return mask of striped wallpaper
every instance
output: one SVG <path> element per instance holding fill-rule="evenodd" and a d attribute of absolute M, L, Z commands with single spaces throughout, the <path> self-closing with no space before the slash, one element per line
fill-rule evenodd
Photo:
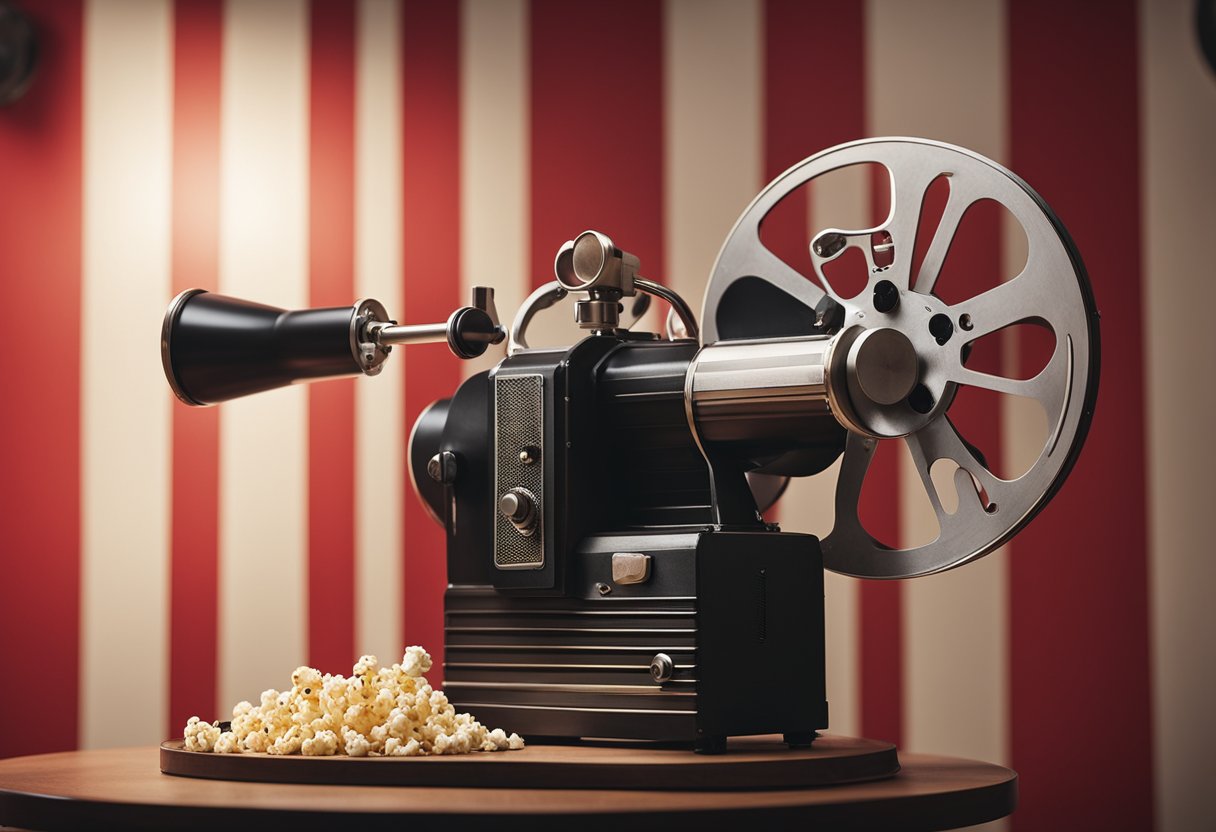
<path fill-rule="evenodd" d="M 1082 250 L 1103 316 L 1103 385 L 1090 441 L 1067 486 L 1034 524 L 1001 551 L 962 570 L 901 583 L 827 579 L 829 690 L 833 731 L 891 739 L 906 749 L 977 757 L 1014 766 L 1021 776 L 1021 808 L 1001 829 L 1211 829 L 1206 789 L 1216 728 L 1210 705 L 1216 685 L 1216 565 L 1205 544 L 1216 448 L 1210 438 L 1216 342 L 1201 290 L 1213 270 L 1204 243 L 1216 225 L 1216 78 L 1200 61 L 1188 0 L 1051 3 L 1047 0 L 622 0 L 609 4 L 552 0 L 24 0 L 42 36 L 42 66 L 28 96 L 0 114 L 0 756 L 152 742 L 282 680 L 301 662 L 343 671 L 361 651 L 391 656 L 415 641 L 441 653 L 442 535 L 414 500 L 403 465 L 408 428 L 421 409 L 494 357 L 462 366 L 440 347 L 410 348 L 376 378 L 286 389 L 200 411 L 174 404 L 160 367 L 155 338 L 168 299 L 197 285 L 281 306 L 336 305 L 376 296 L 403 322 L 440 320 L 478 284 L 494 285 L 505 316 L 549 274 L 555 247 L 587 227 L 602 229 L 641 258 L 643 268 L 697 305 L 715 254 L 738 213 L 769 178 L 813 151 L 864 135 L 920 135 L 964 145 L 1012 166 L 1054 206 Z M 819 185 L 770 228 L 775 248 L 799 247 L 826 216 L 863 222 L 884 209 L 881 187 L 863 176 Z M 911 542 L 932 528 L 910 464 L 894 452 L 875 461 L 882 476 L 863 496 L 863 511 L 887 540 Z M 978 222 L 950 266 L 975 286 L 1010 276 L 1021 255 L 1018 233 L 995 214 Z M 960 414 L 1006 465 L 1024 459 L 1034 419 L 1014 403 L 967 402 Z M 832 526 L 831 475 L 795 482 L 777 510 L 784 527 L 825 533 Z M 1035 362 L 1036 345 L 1008 337 L 985 360 L 1013 374 Z M 545 315 L 536 340 L 555 343 L 575 332 L 558 312 Z"/>

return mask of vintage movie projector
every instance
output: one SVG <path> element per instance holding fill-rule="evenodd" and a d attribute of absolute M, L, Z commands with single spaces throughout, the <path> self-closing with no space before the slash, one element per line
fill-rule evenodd
<path fill-rule="evenodd" d="M 456 706 L 529 737 L 606 737 L 683 742 L 712 753 L 732 735 L 779 733 L 792 745 L 806 745 L 829 723 L 825 692 L 823 568 L 872 580 L 922 576 L 962 565 L 995 550 L 1028 523 L 1060 487 L 1077 458 L 1093 414 L 1099 367 L 1098 317 L 1082 261 L 1064 228 L 1039 196 L 1008 169 L 967 150 L 927 140 L 892 138 L 853 142 L 814 155 L 781 175 L 746 208 L 720 251 L 706 290 L 700 322 L 676 293 L 639 275 L 640 262 L 597 231 L 584 232 L 557 251 L 555 280 L 532 293 L 505 332 L 486 288 L 442 324 L 398 326 L 374 299 L 339 308 L 286 311 L 192 289 L 173 300 L 164 320 L 161 357 L 174 393 L 187 404 L 205 405 L 299 381 L 378 372 L 394 345 L 446 340 L 454 354 L 470 359 L 507 337 L 507 357 L 422 413 L 409 438 L 409 470 L 419 498 L 448 535 L 443 686 Z M 814 274 L 808 278 L 762 245 L 759 225 L 780 200 L 817 176 L 859 164 L 879 164 L 890 174 L 891 209 L 884 223 L 859 230 L 824 228 L 807 241 Z M 934 284 L 965 210 L 984 199 L 997 201 L 1023 227 L 1029 247 L 1025 269 L 1015 278 L 951 306 L 939 299 Z M 1035 463 L 1019 479 L 1001 480 L 949 419 L 956 391 L 967 385 L 1037 400 L 1047 415 L 1047 437 Z M 875 540 L 857 516 L 862 484 L 878 442 L 905 441 L 937 516 L 941 534 L 925 546 L 894 550 Z M 824 539 L 781 531 L 761 517 L 788 477 L 818 475 L 841 456 L 832 530 Z M 979 338 L 1027 321 L 1051 329 L 1055 349 L 1043 370 L 1026 381 L 990 375 L 965 366 L 970 345 Z M 527 331 L 535 313 L 569 295 L 586 338 L 561 349 L 529 349 Z M 950 189 L 942 219 L 915 274 L 912 255 L 926 190 L 944 174 Z M 868 263 L 868 286 L 851 298 L 835 290 L 822 267 L 855 247 Z M 670 303 L 665 335 L 632 331 L 622 321 L 626 304 L 636 313 L 641 293 Z M 957 507 L 948 511 L 929 470 L 937 460 L 953 461 Z"/>

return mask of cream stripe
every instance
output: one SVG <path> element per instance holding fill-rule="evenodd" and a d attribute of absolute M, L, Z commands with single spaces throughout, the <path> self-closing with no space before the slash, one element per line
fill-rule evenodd
<path fill-rule="evenodd" d="M 495 288 L 497 308 L 506 327 L 532 286 L 527 264 L 529 256 L 528 121 L 528 94 L 527 7 L 523 0 L 463 0 L 461 63 L 461 301 L 467 303 L 473 285 L 487 285 Z M 503 346 L 491 348 L 481 359 L 461 363 L 466 377 L 493 366 L 505 353 Z"/>
<path fill-rule="evenodd" d="M 292 0 L 231 0 L 226 7 L 222 80 L 220 278 L 223 293 L 289 308 L 301 308 L 307 302 L 308 154 L 308 12 L 306 4 Z M 307 414 L 304 388 L 298 385 L 222 405 L 220 448 L 220 702 L 225 707 L 281 680 L 306 658 L 305 585 L 307 550 Z"/>
<path fill-rule="evenodd" d="M 1195 289 L 1211 276 L 1205 243 L 1216 226 L 1216 205 L 1211 196 L 1216 178 L 1216 78 L 1203 63 L 1195 43 L 1193 2 L 1141 0 L 1142 109 L 1145 272 L 1142 280 L 1147 304 L 1148 483 L 1150 532 L 1154 726 L 1157 821 L 1164 832 L 1210 828 L 1213 816 L 1210 793 L 1211 749 L 1216 743 L 1216 721 L 1209 716 L 1216 682 L 1216 609 L 1210 594 L 1216 583 L 1216 561 L 1210 556 L 1211 478 L 1216 466 L 1216 444 L 1211 439 L 1211 414 L 1216 411 L 1216 396 L 1209 375 L 1216 364 L 1216 337 L 1203 304 L 1193 301 Z"/>
<path fill-rule="evenodd" d="M 665 217 L 667 283 L 698 311 L 713 262 L 732 225 L 757 192 L 763 180 L 762 83 L 762 11 L 756 0 L 668 0 L 665 6 Z"/>
<path fill-rule="evenodd" d="M 833 733 L 856 736 L 861 732 L 860 695 L 859 581 L 831 572 L 825 572 L 825 625 L 827 690 L 830 713 L 830 729 Z M 870 222 L 869 176 L 863 171 L 851 171 L 846 169 L 820 179 L 808 188 L 809 210 L 808 242 L 829 222 L 844 228 L 865 228 Z M 816 477 L 794 479 L 782 503 L 782 521 L 786 530 L 812 532 L 824 538 L 834 524 L 835 488 L 841 466 L 839 461 Z M 787 517 L 791 506 L 803 507 L 808 516 L 806 524 Z M 806 148 L 807 155 L 822 148 Z"/>
<path fill-rule="evenodd" d="M 86 6 L 84 57 L 84 178 L 82 326 L 82 588 L 80 716 L 83 747 L 159 742 L 165 729 L 167 690 L 167 632 L 170 404 L 153 341 L 170 290 L 171 140 L 172 106 L 171 5 L 167 2 L 94 2 Z"/>
<path fill-rule="evenodd" d="M 998 159 L 1005 157 L 1006 111 L 1004 8 L 998 0 L 940 0 L 914 5 L 891 0 L 871 0 L 867 7 L 869 124 L 876 135 L 919 135 L 953 142 Z M 998 553 L 965 569 L 904 584 L 905 742 L 910 749 L 949 753 L 999 762 L 1008 760 L 1007 719 L 1007 584 L 1004 554 Z M 935 537 L 936 521 L 907 453 L 901 469 L 901 532 L 907 541 Z"/>
<path fill-rule="evenodd" d="M 360 0 L 358 15 L 356 119 L 356 292 L 361 297 L 373 297 L 384 303 L 391 315 L 402 315 L 402 195 L 400 10 L 396 0 Z M 402 654 L 402 507 L 404 480 L 403 388 L 404 384 L 404 358 L 400 353 L 387 362 L 380 376 L 356 383 L 356 543 L 357 651 L 379 656 L 383 661 Z"/>

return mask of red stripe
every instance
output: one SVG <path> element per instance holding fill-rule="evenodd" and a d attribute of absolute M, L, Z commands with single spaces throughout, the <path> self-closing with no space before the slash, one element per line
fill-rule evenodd
<path fill-rule="evenodd" d="M 825 0 L 767 0 L 765 7 L 765 170 L 770 179 L 810 154 L 865 135 L 866 94 L 864 5 L 840 4 Z M 902 686 L 901 589 L 899 584 L 869 581 L 859 584 L 859 678 L 861 729 L 864 735 L 900 743 L 902 736 Z M 899 533 L 899 491 L 895 456 L 887 449 L 874 460 L 859 509 L 873 533 L 886 541 L 896 541 Z M 765 243 L 806 274 L 809 270 L 808 241 L 810 220 L 809 192 L 788 201 L 771 214 L 764 229 Z M 831 91 L 823 97 L 811 96 L 815 100 L 831 100 L 830 108 L 808 107 L 808 89 Z M 829 29 L 822 28 L 825 20 L 832 21 Z"/>
<path fill-rule="evenodd" d="M 869 580 L 859 583 L 860 654 L 859 669 L 861 732 L 864 736 L 903 745 L 904 659 L 902 628 L 903 612 L 903 588 L 901 582 Z M 864 527 L 879 541 L 895 547 L 901 544 L 900 457 L 903 451 L 895 443 L 903 440 L 882 440 L 874 455 L 859 499 L 858 512 Z M 890 209 L 890 185 L 885 169 L 871 168 L 871 218 L 874 223 L 884 222 Z"/>
<path fill-rule="evenodd" d="M 172 501 L 171 536 L 169 736 L 177 735 L 190 715 L 208 718 L 217 715 L 217 676 L 218 578 L 219 412 L 216 408 L 192 408 L 175 402 L 172 409 Z M 218 283 L 220 104 L 223 13 L 221 4 L 210 0 L 177 0 L 175 7 L 174 58 L 172 270 L 173 294 L 194 287 L 213 289 Z"/>
<path fill-rule="evenodd" d="M 7 691 L 0 709 L 0 757 L 73 749 L 78 740 L 80 541 L 80 369 L 82 186 L 82 11 L 79 1 L 23 4 L 39 29 L 39 72 L 25 98 L 0 112 L 0 175 L 4 194 L 0 202 L 0 270 L 5 286 L 4 302 L 0 304 L 0 380 L 6 393 L 0 411 L 0 649 L 0 677 L 9 684 L 49 673 L 54 676 L 55 717 L 37 720 L 16 704 L 23 698 L 14 690 Z M 52 310 L 56 329 L 53 366 L 32 359 L 31 346 L 45 341 L 45 319 L 30 310 Z"/>
<path fill-rule="evenodd" d="M 403 119 L 403 206 L 404 310 L 389 310 L 402 322 L 445 321 L 455 307 L 469 300 L 460 296 L 460 233 L 459 4 L 406 0 L 402 10 Z M 411 488 L 404 496 L 404 644 L 422 644 L 432 653 L 437 669 L 443 660 L 442 594 L 447 584 L 444 533 L 423 510 Z M 405 431 L 413 425 L 421 411 L 434 400 L 451 396 L 461 379 L 458 361 L 441 345 L 405 347 Z"/>
<path fill-rule="evenodd" d="M 663 241 L 663 50 L 662 5 L 648 0 L 621 0 L 610 5 L 534 0 L 530 15 L 531 69 L 531 267 L 535 285 L 553 280 L 553 260 L 559 246 L 588 228 L 601 231 L 641 259 L 642 274 L 660 280 L 666 265 Z M 604 32 L 603 53 L 588 54 L 587 42 L 573 33 Z"/>
<path fill-rule="evenodd" d="M 1104 380 L 1087 446 L 1067 484 L 1049 507 L 1016 539 L 1011 564 L 1011 677 L 1012 761 L 1020 776 L 1020 806 L 1014 821 L 1022 829 L 1148 830 L 1154 824 L 1147 582 L 1142 301 L 1140 227 L 1141 208 L 1136 4 L 1128 0 L 1098 4 L 1066 4 L 1029 0 L 1009 5 L 1011 166 L 1043 195 L 1067 225 L 1085 259 L 1102 313 Z M 1029 366 L 1040 357 L 1027 350 L 1020 356 Z"/>
<path fill-rule="evenodd" d="M 865 128 L 865 44 L 863 4 L 842 4 L 829 0 L 766 0 L 764 7 L 764 80 L 765 176 L 768 181 L 806 157 L 834 145 L 863 137 Z M 807 199 L 794 199 L 783 211 L 770 214 L 769 222 L 780 222 L 780 228 L 765 228 L 774 249 L 793 265 L 801 267 L 804 261 L 809 265 L 808 245 L 809 207 Z M 814 88 L 830 90 L 830 107 L 822 110 L 808 105 L 808 91 Z M 824 20 L 831 20 L 830 33 L 822 29 Z"/>
<path fill-rule="evenodd" d="M 310 28 L 310 305 L 317 307 L 350 305 L 354 300 L 355 193 L 355 6 L 345 0 L 312 0 Z M 311 665 L 336 673 L 353 662 L 355 649 L 355 467 L 355 380 L 340 380 L 309 386 L 309 499 L 308 656 Z"/>

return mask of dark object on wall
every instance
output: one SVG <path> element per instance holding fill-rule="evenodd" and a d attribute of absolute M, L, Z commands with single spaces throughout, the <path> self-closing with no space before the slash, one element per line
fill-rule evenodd
<path fill-rule="evenodd" d="M 785 172 L 750 204 L 723 245 L 709 282 L 700 323 L 677 293 L 638 274 L 639 260 L 601 233 L 588 230 L 558 249 L 553 280 L 527 298 L 510 327 L 507 356 L 419 415 L 409 440 L 408 463 L 417 497 L 447 533 L 444 688 L 455 706 L 530 737 L 647 739 L 688 743 L 705 752 L 723 751 L 727 736 L 780 733 L 791 746 L 808 745 L 825 726 L 823 569 L 876 580 L 915 577 L 960 566 L 994 551 L 1024 527 L 1059 489 L 1078 456 L 1092 417 L 1099 374 L 1098 319 L 1084 266 L 1065 229 L 1039 196 L 1008 170 L 970 151 L 925 139 L 862 140 L 822 152 Z M 161 338 L 166 374 L 182 401 L 203 405 L 302 379 L 377 371 L 392 345 L 444 340 L 462 358 L 502 335 L 488 289 L 443 324 L 396 326 L 373 300 L 338 309 L 287 312 L 192 290 L 170 305 Z M 854 231 L 826 228 L 806 241 L 818 281 L 807 280 L 760 243 L 759 226 L 780 201 L 820 175 L 858 163 L 883 165 L 901 196 L 882 226 Z M 1007 208 L 1031 240 L 1027 271 L 1001 286 L 950 306 L 932 291 L 966 206 L 990 198 Z M 1035 464 L 1017 479 L 999 478 L 946 414 L 962 386 L 1037 399 L 1053 427 Z M 872 536 L 859 512 L 863 481 L 879 443 L 905 441 L 941 532 L 925 545 L 895 550 Z M 1056 341 L 1050 362 L 1029 381 L 992 376 L 966 367 L 967 344 L 1021 323 L 1047 327 Z M 834 501 L 801 506 L 806 513 L 834 511 L 834 528 L 822 541 L 767 524 L 760 511 L 788 477 L 820 475 L 842 456 Z M 575 321 L 589 334 L 566 349 L 530 349 L 527 330 L 534 314 L 569 295 L 575 297 Z M 948 171 L 955 196 L 916 273 L 911 266 L 921 203 L 931 182 Z M 665 334 L 632 331 L 622 304 L 642 291 L 671 304 Z M 868 289 L 852 297 L 836 291 L 823 266 L 857 247 L 868 264 Z M 778 479 L 759 489 L 749 475 Z M 930 474 L 946 462 L 944 485 Z"/>
<path fill-rule="evenodd" d="M 1197 32 L 1201 50 L 1210 68 L 1216 74 L 1216 0 L 1198 0 L 1196 18 Z"/>
<path fill-rule="evenodd" d="M 37 63 L 37 43 L 33 25 L 25 14 L 11 3 L 0 0 L 0 106 L 9 104 L 20 98 L 30 86 Z"/>

